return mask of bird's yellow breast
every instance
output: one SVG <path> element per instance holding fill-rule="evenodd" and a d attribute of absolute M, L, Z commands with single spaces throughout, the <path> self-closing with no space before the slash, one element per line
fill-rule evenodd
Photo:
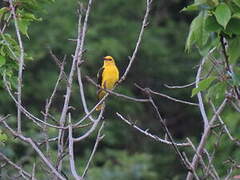
<path fill-rule="evenodd" d="M 102 88 L 105 88 L 112 89 L 117 81 L 119 80 L 119 72 L 116 66 L 114 65 L 109 65 L 105 67 L 104 66 L 104 70 L 102 76 L 103 80 L 102 78 L 102 85 L 101 83 Z"/>

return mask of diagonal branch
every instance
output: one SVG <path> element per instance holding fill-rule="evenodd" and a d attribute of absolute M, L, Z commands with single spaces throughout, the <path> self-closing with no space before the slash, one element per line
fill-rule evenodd
<path fill-rule="evenodd" d="M 82 140 L 89 136 L 96 128 L 98 124 L 102 118 L 103 112 L 104 112 L 104 108 L 102 108 L 100 113 L 98 119 L 95 120 L 91 128 L 83 135 L 77 138 L 74 138 L 74 142 L 77 142 Z"/>
<path fill-rule="evenodd" d="M 207 139 L 209 135 L 211 128 L 213 124 L 218 117 L 219 115 L 223 110 L 227 102 L 227 99 L 224 99 L 224 100 L 220 106 L 219 106 L 217 110 L 214 114 L 212 118 L 209 122 L 206 128 L 203 133 L 202 138 L 201 136 L 201 140 L 198 146 L 195 154 L 191 163 L 192 168 L 195 169 L 196 169 L 197 166 L 199 161 L 199 157 L 203 152 L 205 146 L 207 142 Z M 192 180 L 193 178 L 193 174 L 190 172 L 189 172 L 186 179 L 188 180 Z"/>
<path fill-rule="evenodd" d="M 31 138 L 28 138 L 19 133 L 15 131 L 4 121 L 2 122 L 5 127 L 13 136 L 18 138 L 24 142 L 28 143 L 27 144 L 31 145 L 31 146 L 39 156 L 45 164 L 46 165 L 50 168 L 53 174 L 57 177 L 62 180 L 66 180 L 54 167 L 50 161 L 42 152 L 38 146 L 36 144 Z"/>
<path fill-rule="evenodd" d="M 149 99 L 140 99 L 132 97 L 122 94 L 115 92 L 109 89 L 103 88 L 95 82 L 90 77 L 86 76 L 86 79 L 94 85 L 100 89 L 105 91 L 112 95 L 123 98 L 124 99 L 136 102 L 149 102 Z"/>
<path fill-rule="evenodd" d="M 125 118 L 120 114 L 117 111 L 116 115 L 125 122 L 140 132 L 145 135 L 155 140 L 156 141 L 160 142 L 165 144 L 172 145 L 172 142 L 168 141 L 169 140 L 163 139 L 161 138 L 156 135 L 154 135 L 148 132 L 148 128 L 147 130 L 144 130 L 140 128 L 135 124 L 131 122 Z M 175 143 L 177 147 L 178 146 L 188 146 L 191 144 L 187 143 Z"/>
<path fill-rule="evenodd" d="M 177 146 L 171 134 L 168 129 L 168 128 L 159 111 L 158 108 L 152 98 L 150 94 L 149 93 L 149 98 L 152 105 L 158 117 L 158 119 L 159 119 L 164 131 L 165 131 L 165 132 L 171 143 L 174 150 L 179 157 L 185 168 L 190 172 L 192 172 L 192 167 L 190 166 L 189 168 L 189 164 L 186 160 L 184 156 L 180 151 Z"/>
<path fill-rule="evenodd" d="M 133 63 L 135 59 L 136 55 L 138 51 L 139 50 L 143 35 L 145 29 L 148 23 L 147 24 L 148 15 L 149 17 L 150 8 L 152 1 L 153 0 L 146 0 L 146 9 L 143 21 L 142 20 L 142 24 L 141 28 L 135 48 L 131 57 L 128 65 L 123 75 L 119 81 L 118 83 L 120 83 L 126 79 L 127 74 L 128 74 Z"/>
<path fill-rule="evenodd" d="M 104 121 L 101 125 L 101 126 L 98 131 L 97 137 L 95 142 L 94 147 L 91 154 L 86 166 L 83 173 L 82 177 L 84 178 L 84 176 L 85 176 L 87 172 L 91 162 L 96 151 L 99 143 L 104 137 L 104 135 L 101 135 L 101 132 L 104 127 Z"/>
<path fill-rule="evenodd" d="M 135 86 L 141 90 L 142 91 L 146 93 L 150 93 L 155 95 L 160 96 L 165 98 L 179 103 L 186 104 L 194 106 L 198 106 L 198 104 L 186 101 L 171 97 L 165 94 L 151 90 L 150 88 L 143 88 L 139 86 L 139 85 L 135 83 Z"/>
<path fill-rule="evenodd" d="M 8 93 L 14 102 L 15 102 L 16 106 L 18 106 L 22 109 L 21 110 L 25 115 L 27 117 L 30 119 L 36 124 L 40 127 L 43 128 L 41 124 L 40 126 L 40 124 L 35 121 L 37 121 L 43 124 L 53 128 L 60 129 L 67 129 L 67 127 L 62 127 L 48 123 L 38 118 L 32 114 L 27 110 L 20 104 L 18 102 L 12 93 L 9 86 L 7 81 L 6 78 L 5 73 L 3 77 L 4 81 L 4 85 L 6 88 L 8 92 Z"/>
<path fill-rule="evenodd" d="M 12 161 L 6 156 L 2 153 L 0 151 L 0 159 L 1 159 L 10 165 L 14 168 L 19 171 L 20 175 L 25 179 L 30 179 L 35 180 L 35 178 L 31 178 L 31 174 L 30 174 L 21 167 L 20 166 L 16 164 Z"/>

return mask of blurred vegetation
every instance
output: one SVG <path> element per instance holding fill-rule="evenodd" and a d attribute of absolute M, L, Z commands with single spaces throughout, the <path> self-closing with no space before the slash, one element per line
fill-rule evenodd
<path fill-rule="evenodd" d="M 150 106 L 146 104 L 132 103 L 116 97 L 110 97 L 107 103 L 107 108 L 104 115 L 106 123 L 104 130 L 105 138 L 101 143 L 88 173 L 88 180 L 98 179 L 103 180 L 121 179 L 174 180 L 183 179 L 187 173 L 181 164 L 171 147 L 156 142 L 140 134 L 120 120 L 114 113 L 119 112 L 128 116 L 140 126 L 157 135 L 164 135 L 160 125 Z M 147 26 L 139 53 L 126 81 L 116 90 L 127 95 L 141 98 L 145 96 L 134 86 L 134 83 L 184 100 L 195 101 L 195 98 L 191 98 L 191 88 L 175 90 L 167 89 L 163 84 L 174 85 L 188 84 L 194 80 L 195 72 L 194 66 L 198 63 L 200 57 L 195 50 L 188 55 L 184 50 L 189 26 L 193 15 L 180 13 L 181 9 L 187 5 L 185 0 L 157 1 L 153 2 L 148 28 Z M 42 21 L 32 23 L 28 30 L 29 39 L 25 36 L 24 40 L 26 51 L 33 58 L 26 62 L 24 73 L 23 101 L 25 106 L 36 115 L 41 116 L 39 109 L 44 111 L 45 101 L 50 95 L 58 75 L 58 68 L 50 56 L 48 48 L 52 49 L 55 54 L 61 59 L 67 54 L 66 70 L 68 71 L 71 64 L 71 56 L 74 52 L 75 41 L 68 40 L 76 38 L 77 20 L 77 1 L 57 0 L 53 3 L 47 3 L 39 4 L 41 10 L 37 11 L 36 17 L 41 17 Z M 114 57 L 121 72 L 125 69 L 129 61 L 128 56 L 130 56 L 135 46 L 145 8 L 145 1 L 133 0 L 129 1 L 117 0 L 95 0 L 90 16 L 86 40 L 86 51 L 84 58 L 83 73 L 95 79 L 98 69 L 102 66 L 102 56 L 110 55 Z M 155 96 L 159 108 L 165 119 L 172 134 L 177 141 L 182 141 L 188 136 L 196 142 L 199 138 L 202 128 L 201 118 L 197 108 L 170 101 L 161 97 Z M 35 153 L 25 145 L 21 145 L 17 140 L 9 137 L 4 146 L 1 150 L 14 160 L 23 163 L 30 171 L 32 162 L 39 163 L 35 157 Z M 94 144 L 96 135 L 91 137 L 82 142 L 75 145 L 75 152 L 78 164 L 79 170 L 83 168 Z M 0 99 L 0 114 L 16 114 L 16 108 L 2 87 Z M 232 152 L 233 157 L 237 157 L 237 152 L 227 144 L 222 144 L 217 153 L 221 154 L 222 159 L 216 162 L 224 175 L 228 167 L 223 161 L 230 157 L 227 149 Z M 76 108 L 72 112 L 74 120 L 78 120 L 83 111 L 77 86 L 77 81 L 75 81 L 71 101 L 71 105 Z M 65 82 L 61 82 L 62 86 L 58 90 L 51 113 L 58 117 L 62 107 L 65 88 Z M 37 127 L 33 127 L 29 119 L 23 119 L 24 131 L 36 139 L 44 139 Z M 89 106 L 96 104 L 96 88 L 84 80 L 85 90 Z M 226 113 L 226 120 L 234 132 L 238 130 L 238 122 L 230 120 L 240 118 L 230 113 Z M 51 128 L 49 134 L 51 138 L 56 132 Z M 214 145 L 216 139 L 212 138 L 209 148 Z M 12 116 L 9 120 L 14 127 L 15 120 Z M 55 156 L 56 149 L 52 149 L 51 156 Z M 0 173 L 10 175 L 11 170 Z M 38 176 L 44 178 L 39 169 Z M 83 133 L 79 130 L 76 135 Z M 68 173 L 66 168 L 65 173 Z"/>

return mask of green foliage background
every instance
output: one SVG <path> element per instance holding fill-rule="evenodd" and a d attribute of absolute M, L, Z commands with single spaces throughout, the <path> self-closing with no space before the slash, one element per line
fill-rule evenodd
<path fill-rule="evenodd" d="M 161 126 L 151 108 L 146 104 L 139 104 L 126 101 L 112 96 L 107 103 L 107 109 L 105 114 L 106 124 L 104 131 L 105 137 L 101 143 L 88 173 L 88 180 L 100 179 L 104 180 L 121 179 L 145 180 L 174 179 L 183 179 L 187 173 L 181 164 L 171 147 L 156 142 L 140 134 L 120 120 L 114 113 L 119 112 L 128 116 L 140 126 L 157 135 L 164 135 Z M 191 98 L 191 88 L 175 90 L 165 88 L 163 84 L 175 85 L 191 83 L 194 79 L 195 73 L 194 67 L 198 62 L 200 57 L 194 50 L 188 55 L 184 50 L 190 23 L 193 18 L 190 14 L 179 13 L 181 9 L 187 5 L 184 0 L 159 1 L 155 0 L 153 4 L 148 26 L 145 32 L 142 44 L 133 67 L 127 79 L 116 91 L 139 98 L 145 96 L 132 84 L 137 83 L 144 87 L 148 87 L 155 90 L 184 100 L 195 101 L 195 98 Z M 71 64 L 71 55 L 74 51 L 75 42 L 68 40 L 76 37 L 77 11 L 77 1 L 57 0 L 53 3 L 39 3 L 40 9 L 35 17 L 41 17 L 42 21 L 32 23 L 28 30 L 28 37 L 24 38 L 25 48 L 31 58 L 26 63 L 24 74 L 23 100 L 24 106 L 40 117 L 39 110 L 44 110 L 45 100 L 50 94 L 58 75 L 58 68 L 54 63 L 48 51 L 49 47 L 60 59 L 67 55 L 67 63 L 66 68 L 68 72 Z M 84 58 L 83 73 L 95 79 L 98 68 L 102 65 L 102 56 L 111 55 L 115 58 L 121 73 L 128 64 L 128 57 L 132 54 L 139 31 L 145 8 L 144 0 L 131 0 L 127 1 L 121 0 L 95 0 L 90 16 L 86 40 L 86 52 Z M 159 108 L 167 122 L 169 128 L 176 140 L 180 141 L 189 135 L 194 141 L 199 138 L 202 128 L 202 124 L 200 116 L 196 108 L 172 102 L 161 97 L 154 97 L 158 104 Z M 23 162 L 30 171 L 32 162 L 40 163 L 35 159 L 35 153 L 26 146 L 21 145 L 17 140 L 10 137 L 1 150 L 14 160 Z M 79 170 L 82 171 L 93 146 L 96 135 L 91 137 L 80 143 L 75 145 L 75 152 L 78 164 Z M 76 108 L 72 112 L 75 121 L 81 117 L 83 110 L 80 99 L 76 80 L 70 104 Z M 1 114 L 15 114 L 16 110 L 7 93 L 0 89 L 1 94 L 0 99 Z M 62 107 L 65 85 L 63 81 L 54 102 L 51 113 L 58 117 Z M 84 80 L 85 89 L 89 106 L 96 104 L 96 88 Z M 39 139 L 44 138 L 27 118 L 23 122 L 25 133 Z M 228 152 L 223 148 L 219 148 L 223 159 L 228 159 Z M 221 159 L 217 164 L 222 168 L 222 174 L 226 171 L 227 167 Z M 10 175 L 10 171 L 1 171 L 1 175 Z M 50 137 L 57 133 L 52 129 L 50 129 Z M 52 148 L 51 156 L 55 156 L 56 149 Z M 38 176 L 44 179 L 44 175 L 39 172 Z M 16 120 L 11 116 L 10 123 Z M 226 113 L 226 118 L 230 119 L 230 115 Z M 79 135 L 83 131 L 78 131 L 75 135 Z M 235 125 L 232 130 L 238 126 L 234 120 Z M 65 174 L 68 174 L 68 170 L 64 169 Z"/>

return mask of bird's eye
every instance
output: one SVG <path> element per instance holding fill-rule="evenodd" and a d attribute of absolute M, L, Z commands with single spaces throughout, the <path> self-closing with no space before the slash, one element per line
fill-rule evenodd
<path fill-rule="evenodd" d="M 112 59 L 107 58 L 103 59 L 107 61 L 112 61 Z"/>

